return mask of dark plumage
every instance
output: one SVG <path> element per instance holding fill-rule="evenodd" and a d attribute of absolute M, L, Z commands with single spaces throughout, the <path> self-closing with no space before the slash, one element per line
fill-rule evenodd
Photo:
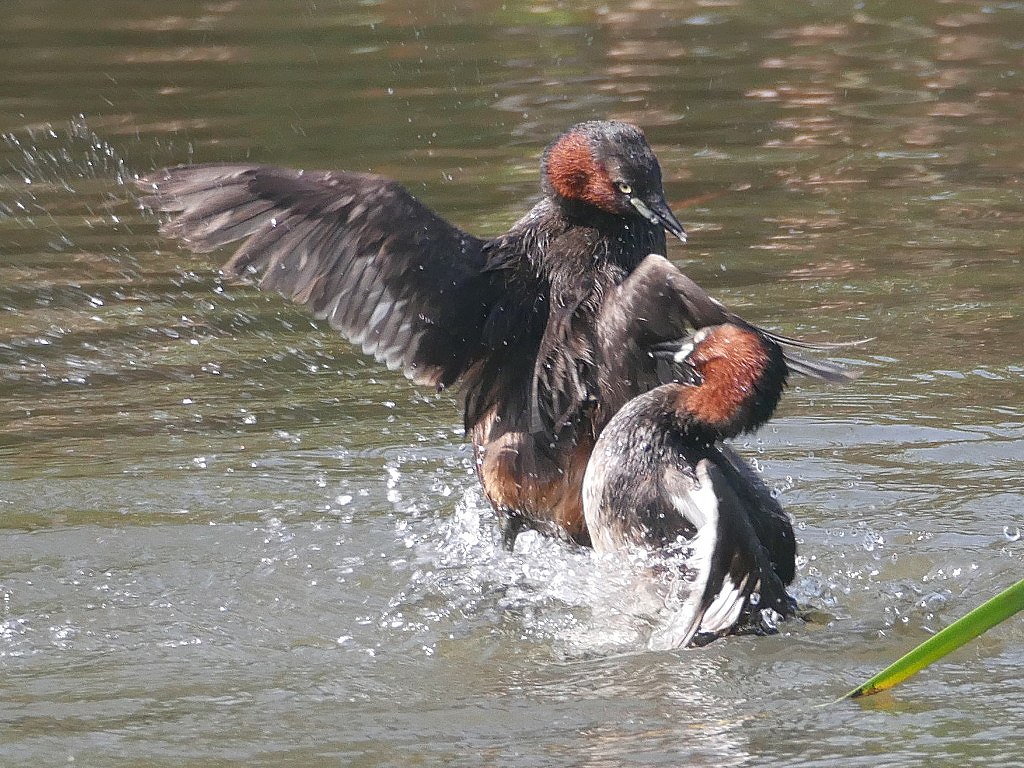
<path fill-rule="evenodd" d="M 795 604 L 784 587 L 794 579 L 796 546 L 791 521 L 754 471 L 719 441 L 756 428 L 773 415 L 789 374 L 782 351 L 773 340 L 753 329 L 727 324 L 700 330 L 676 357 L 687 369 L 679 382 L 662 385 L 629 401 L 608 423 L 597 442 L 584 478 L 583 493 L 586 522 L 597 552 L 647 552 L 656 559 L 648 564 L 680 575 L 685 586 L 682 604 L 669 626 L 670 645 L 681 646 L 718 637 L 746 624 L 769 632 L 775 621 L 763 621 L 762 609 L 770 609 L 782 617 L 793 615 Z"/>
<path fill-rule="evenodd" d="M 583 472 L 596 435 L 622 402 L 673 377 L 673 364 L 659 346 L 680 338 L 693 328 L 730 321 L 742 323 L 665 260 L 666 230 L 683 240 L 683 230 L 665 202 L 658 162 L 639 128 L 621 122 L 592 122 L 575 125 L 549 145 L 542 160 L 543 198 L 506 233 L 490 240 L 477 238 L 444 221 L 393 181 L 370 175 L 339 172 L 304 172 L 264 166 L 210 165 L 164 169 L 140 181 L 146 205 L 173 214 L 161 231 L 202 253 L 242 240 L 223 270 L 230 276 L 255 276 L 261 289 L 277 291 L 306 307 L 368 353 L 419 383 L 443 388 L 460 381 L 466 430 L 474 442 L 478 474 L 499 517 L 507 546 L 524 526 L 587 545 L 580 495 Z M 844 378 L 844 372 L 826 363 L 804 362 L 805 372 L 824 378 Z"/>

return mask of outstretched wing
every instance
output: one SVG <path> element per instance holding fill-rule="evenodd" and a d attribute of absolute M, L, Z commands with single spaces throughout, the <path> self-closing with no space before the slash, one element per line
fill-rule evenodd
<path fill-rule="evenodd" d="M 307 172 L 264 166 L 210 164 L 169 168 L 139 180 L 145 206 L 173 214 L 160 231 L 197 252 L 208 252 L 236 241 L 243 241 L 222 271 L 233 277 L 257 276 L 260 289 L 277 291 L 303 306 L 392 369 L 400 369 L 415 382 L 440 388 L 453 384 L 482 353 L 481 329 L 496 295 L 491 276 L 484 273 L 483 242 L 440 218 L 397 183 L 373 175 L 338 172 Z"/>
<path fill-rule="evenodd" d="M 666 369 L 652 353 L 661 345 L 682 340 L 694 329 L 726 323 L 752 328 L 783 347 L 787 365 L 791 371 L 827 381 L 849 381 L 857 375 L 833 363 L 804 357 L 793 350 L 825 351 L 849 344 L 814 344 L 765 331 L 738 316 L 708 294 L 664 257 L 653 254 L 648 256 L 604 302 L 599 320 L 605 353 L 602 386 L 606 402 L 620 405 L 637 392 L 646 391 L 666 381 Z"/>

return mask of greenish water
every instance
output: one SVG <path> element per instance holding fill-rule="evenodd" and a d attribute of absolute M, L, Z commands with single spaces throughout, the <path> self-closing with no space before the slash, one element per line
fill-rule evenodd
<path fill-rule="evenodd" d="M 848 3 L 660 2 L 620 4 L 329 2 L 8 2 L 0 39 L 0 616 L 0 765 L 224 765 L 1013 765 L 1019 762 L 1023 625 L 1015 619 L 884 698 L 819 707 L 1021 576 L 1024 521 L 1024 298 L 1024 6 L 1018 3 Z M 743 445 L 798 520 L 802 558 L 794 592 L 823 618 L 787 625 L 777 638 L 733 638 L 693 652 L 651 653 L 604 610 L 601 568 L 587 555 L 533 537 L 513 556 L 500 551 L 491 514 L 478 490 L 452 398 L 419 392 L 277 298 L 218 281 L 218 258 L 197 257 L 157 238 L 155 219 L 138 211 L 126 179 L 172 163 L 248 159 L 300 167 L 370 170 L 399 179 L 448 218 L 478 234 L 496 234 L 522 214 L 538 192 L 537 157 L 549 138 L 577 120 L 623 118 L 643 125 L 662 162 L 669 199 L 691 236 L 670 254 L 691 276 L 751 319 L 787 333 L 830 339 L 875 338 L 845 354 L 864 374 L 845 388 L 795 380 L 775 421 Z"/>

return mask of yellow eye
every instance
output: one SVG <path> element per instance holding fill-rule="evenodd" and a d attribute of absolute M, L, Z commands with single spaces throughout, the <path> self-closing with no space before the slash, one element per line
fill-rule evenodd
<path fill-rule="evenodd" d="M 628 183 L 622 182 L 618 182 L 617 187 L 620 192 L 625 195 L 628 195 L 632 193 L 632 188 Z"/>

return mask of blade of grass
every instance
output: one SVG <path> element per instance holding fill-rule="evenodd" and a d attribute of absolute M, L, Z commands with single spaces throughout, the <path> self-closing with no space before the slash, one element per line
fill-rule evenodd
<path fill-rule="evenodd" d="M 973 610 L 908 653 L 881 672 L 848 693 L 843 698 L 855 698 L 870 695 L 893 687 L 922 669 L 972 640 L 986 631 L 1024 609 L 1024 581 L 1023 579 Z"/>

